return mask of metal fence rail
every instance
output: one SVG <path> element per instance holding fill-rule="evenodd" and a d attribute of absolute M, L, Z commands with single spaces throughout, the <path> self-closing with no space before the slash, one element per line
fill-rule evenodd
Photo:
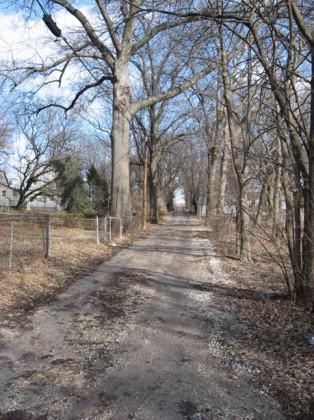
<path fill-rule="evenodd" d="M 100 245 L 104 243 L 111 244 L 122 242 L 123 238 L 123 226 L 122 219 L 108 216 L 104 217 L 82 218 L 84 217 L 50 215 L 0 214 L 0 268 L 9 270 L 25 266 L 34 258 L 53 257 L 60 254 L 60 248 L 65 253 L 72 247 L 76 248 L 88 244 Z"/>

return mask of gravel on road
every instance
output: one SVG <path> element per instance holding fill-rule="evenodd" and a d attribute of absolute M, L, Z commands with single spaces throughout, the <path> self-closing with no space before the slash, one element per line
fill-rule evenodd
<path fill-rule="evenodd" d="M 235 314 L 216 306 L 214 296 L 215 290 L 205 287 L 212 278 L 229 287 L 233 280 L 223 272 L 219 260 L 206 236 L 206 229 L 195 217 L 175 216 L 154 230 L 146 237 L 137 241 L 98 267 L 94 273 L 78 280 L 52 302 L 39 308 L 28 318 L 15 324 L 3 322 L 0 329 L 0 419 L 28 420 L 37 419 L 109 419 L 190 420 L 229 419 L 285 419 L 278 403 L 263 391 L 260 385 L 249 379 L 249 367 L 241 366 L 236 373 L 221 363 L 223 349 L 218 342 L 221 331 L 240 338 L 246 326 Z"/>

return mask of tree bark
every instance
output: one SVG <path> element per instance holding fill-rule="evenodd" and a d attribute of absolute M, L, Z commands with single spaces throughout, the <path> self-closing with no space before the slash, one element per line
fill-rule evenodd
<path fill-rule="evenodd" d="M 249 137 L 250 133 L 249 121 L 250 115 L 250 98 L 249 96 L 246 111 L 246 117 L 243 121 L 238 117 L 234 110 L 232 102 L 232 90 L 230 86 L 226 49 L 225 50 L 223 30 L 220 34 L 221 54 L 222 80 L 224 89 L 224 97 L 226 108 L 226 113 L 228 125 L 231 154 L 233 167 L 235 172 L 238 192 L 237 197 L 238 201 L 237 222 L 237 240 L 239 237 L 239 254 L 241 259 L 245 261 L 249 261 L 251 257 L 249 230 L 250 220 L 248 212 L 246 192 L 244 187 L 246 184 L 248 169 L 246 155 L 239 154 L 240 144 L 242 140 L 241 146 L 248 151 L 245 135 L 243 137 L 242 128 L 245 123 L 246 136 Z"/>
<path fill-rule="evenodd" d="M 143 230 L 146 230 L 147 218 L 147 177 L 148 173 L 147 169 L 148 163 L 148 155 L 147 144 L 145 144 L 144 166 L 144 170 L 143 189 L 143 207 L 142 222 L 142 226 Z"/>
<path fill-rule="evenodd" d="M 214 146 L 209 149 L 208 154 L 208 217 L 211 218 L 211 216 L 215 213 L 216 207 L 216 182 L 217 166 L 218 162 L 219 154 L 217 150 L 217 147 Z"/>
<path fill-rule="evenodd" d="M 131 93 L 128 72 L 128 66 L 124 63 L 120 65 L 117 63 L 115 69 L 115 81 L 113 84 L 113 120 L 111 137 L 112 145 L 112 188 L 111 211 L 111 216 L 122 217 L 129 217 L 131 213 L 130 203 L 129 166 L 129 142 L 130 120 L 131 119 L 130 108 Z"/>
<path fill-rule="evenodd" d="M 275 235 L 278 229 L 280 220 L 281 202 L 281 182 L 282 170 L 281 166 L 282 160 L 281 153 L 280 140 L 278 139 L 276 154 L 276 160 L 278 163 L 275 168 L 275 177 L 273 189 L 272 215 L 272 231 Z"/>
<path fill-rule="evenodd" d="M 260 193 L 258 205 L 255 217 L 255 223 L 256 225 L 260 225 L 262 217 L 262 210 L 265 202 L 266 190 L 266 184 L 268 179 L 266 177 L 266 182 L 263 182 L 261 191 Z"/>
<path fill-rule="evenodd" d="M 159 222 L 158 202 L 158 189 L 156 183 L 152 180 L 150 188 L 150 196 L 151 216 L 151 223 L 154 224 L 158 224 Z"/>
<path fill-rule="evenodd" d="M 292 268 L 294 281 L 293 292 L 298 294 L 297 290 L 303 290 L 300 268 L 296 262 L 294 253 L 295 249 L 294 244 L 294 222 L 293 203 L 293 199 L 291 191 L 291 188 L 289 188 L 288 181 L 283 176 L 282 184 L 286 207 L 285 216 L 285 227 L 287 242 L 290 258 L 292 264 Z"/>
<path fill-rule="evenodd" d="M 304 224 L 303 247 L 303 270 L 305 303 L 310 303 L 312 311 L 314 308 L 314 41 L 312 40 L 311 46 L 312 73 L 311 76 L 311 87 L 310 132 L 308 146 L 308 159 L 309 163 L 308 174 L 308 181 L 305 186 L 304 191 Z M 312 38 L 314 38 L 313 31 L 312 34 Z"/>
<path fill-rule="evenodd" d="M 167 211 L 169 212 L 173 212 L 174 210 L 174 190 L 170 190 L 167 195 L 167 199 L 166 203 Z"/>
<path fill-rule="evenodd" d="M 156 183 L 154 167 L 154 163 L 152 158 L 151 157 L 149 168 L 149 184 L 150 206 L 150 213 L 151 223 L 154 224 L 158 224 L 158 189 Z"/>
<path fill-rule="evenodd" d="M 205 129 L 207 137 L 208 159 L 208 201 L 207 205 L 208 209 L 208 217 L 210 218 L 216 212 L 217 204 L 216 189 L 217 167 L 219 159 L 220 153 L 221 144 L 221 140 L 223 140 L 223 133 L 222 122 L 224 117 L 223 102 L 223 96 L 221 91 L 219 88 L 219 77 L 217 80 L 217 88 L 218 90 L 216 108 L 216 116 L 214 134 L 211 133 L 211 129 L 209 123 L 208 116 L 204 108 L 203 108 L 205 119 Z"/>
<path fill-rule="evenodd" d="M 227 184 L 227 175 L 229 160 L 229 151 L 227 143 L 227 127 L 225 127 L 224 130 L 223 135 L 223 139 L 224 149 L 221 156 L 220 167 L 220 181 L 218 185 L 218 192 L 217 209 L 217 213 L 220 214 L 224 214 L 225 196 Z"/>
<path fill-rule="evenodd" d="M 292 177 L 288 172 L 283 173 L 281 178 L 282 182 L 282 187 L 285 199 L 286 207 L 286 217 L 285 228 L 290 259 L 292 267 L 294 282 L 293 290 L 294 296 L 297 301 L 303 302 L 304 294 L 304 283 L 302 269 L 301 234 L 300 198 L 300 192 L 294 193 L 292 192 L 297 190 L 298 186 L 297 182 L 298 180 L 297 176 Z M 289 154 L 287 145 L 285 139 L 281 138 L 281 151 L 283 167 L 288 167 L 289 163 Z"/>
<path fill-rule="evenodd" d="M 250 236 L 248 230 L 249 230 L 250 220 L 248 213 L 247 205 L 247 201 L 246 194 L 242 185 L 241 185 L 239 189 L 239 224 L 240 246 L 240 259 L 244 261 L 250 261 L 251 257 Z"/>
<path fill-rule="evenodd" d="M 151 219 L 152 224 L 158 224 L 159 220 L 158 207 L 158 191 L 159 187 L 158 182 L 158 162 L 159 158 L 158 147 L 158 140 L 157 135 L 159 124 L 159 120 L 156 109 L 155 104 L 151 105 L 149 110 L 150 120 L 150 186 L 150 197 Z"/>

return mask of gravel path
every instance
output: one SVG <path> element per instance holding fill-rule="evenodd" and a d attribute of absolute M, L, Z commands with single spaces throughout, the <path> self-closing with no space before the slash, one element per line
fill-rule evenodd
<path fill-rule="evenodd" d="M 215 307 L 212 291 L 206 290 L 206 283 L 211 279 L 221 279 L 222 284 L 233 282 L 222 272 L 219 262 L 210 246 L 205 230 L 196 219 L 179 216 L 174 218 L 100 266 L 93 274 L 78 281 L 52 303 L 41 307 L 20 325 L 7 322 L 0 328 L 0 419 L 153 419 L 173 420 L 180 419 L 284 419 L 277 403 L 264 393 L 258 385 L 235 374 L 220 363 L 221 351 L 217 338 L 222 329 L 241 335 L 242 326 L 234 316 Z"/>

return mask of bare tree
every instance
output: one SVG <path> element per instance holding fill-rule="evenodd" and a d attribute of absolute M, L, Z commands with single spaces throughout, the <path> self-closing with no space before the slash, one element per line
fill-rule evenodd
<path fill-rule="evenodd" d="M 73 99 L 68 106 L 63 104 L 51 103 L 45 106 L 58 106 L 66 110 L 71 109 L 86 91 L 97 88 L 107 81 L 111 84 L 113 102 L 112 107 L 112 129 L 111 133 L 112 145 L 112 214 L 117 215 L 129 214 L 129 140 L 130 122 L 133 116 L 140 110 L 178 95 L 206 75 L 216 67 L 216 63 L 210 60 L 201 68 L 199 62 L 195 71 L 177 85 L 156 94 L 151 95 L 138 101 L 132 101 L 131 95 L 132 87 L 130 76 L 130 62 L 133 56 L 150 41 L 163 32 L 171 30 L 181 25 L 188 25 L 198 19 L 188 16 L 183 18 L 156 16 L 148 11 L 144 13 L 140 10 L 145 5 L 151 8 L 152 4 L 143 0 L 136 0 L 129 2 L 122 1 L 108 6 L 101 1 L 96 0 L 95 21 L 80 8 L 76 7 L 75 3 L 67 0 L 53 0 L 49 3 L 60 7 L 76 19 L 80 28 L 71 44 L 64 36 L 60 48 L 58 57 L 50 58 L 49 62 L 38 65 L 30 63 L 21 68 L 14 66 L 13 71 L 9 71 L 6 75 L 17 84 L 37 75 L 44 75 L 47 83 L 61 83 L 72 63 L 78 61 L 84 64 L 85 74 L 92 78 L 79 87 Z M 54 30 L 54 34 L 61 37 L 61 31 Z M 147 22 L 145 26 L 141 24 L 143 20 Z M 163 2 L 155 2 L 159 5 Z M 176 7 L 174 3 L 172 8 Z"/>
<path fill-rule="evenodd" d="M 16 120 L 20 131 L 15 134 L 19 135 L 22 144 L 16 153 L 15 159 L 16 163 L 13 163 L 12 168 L 16 175 L 17 183 L 13 188 L 18 192 L 18 201 L 16 206 L 18 209 L 23 207 L 26 202 L 44 194 L 54 196 L 56 195 L 55 187 L 56 175 L 53 165 L 54 161 L 69 153 L 72 136 L 69 122 L 64 121 L 58 117 L 56 112 L 49 111 L 31 120 L 21 117 Z"/>
<path fill-rule="evenodd" d="M 10 149 L 10 145 L 9 143 L 11 131 L 9 127 L 4 118 L 0 116 L 0 165 L 2 165 L 5 161 L 9 153 Z"/>
<path fill-rule="evenodd" d="M 187 138 L 184 143 L 184 148 L 181 152 L 181 160 L 185 163 L 181 170 L 180 176 L 183 187 L 187 209 L 194 214 L 201 215 L 201 210 L 206 206 L 207 188 L 207 155 L 206 150 L 207 146 L 206 141 L 200 141 L 199 136 L 195 135 Z"/>
<path fill-rule="evenodd" d="M 262 67 L 265 79 L 278 105 L 285 128 L 285 132 L 282 138 L 285 142 L 284 147 L 288 155 L 292 157 L 295 187 L 298 191 L 292 204 L 294 210 L 293 247 L 295 251 L 290 255 L 295 279 L 295 290 L 297 299 L 304 302 L 309 299 L 313 303 L 312 291 L 314 287 L 314 162 L 313 120 L 313 33 L 310 22 L 313 18 L 314 6 L 312 1 L 304 3 L 294 0 L 278 3 L 248 0 L 241 2 L 231 0 L 227 2 L 215 1 L 208 1 L 205 9 L 193 3 L 189 10 L 182 10 L 175 15 L 180 18 L 192 16 L 222 23 L 228 33 L 234 34 L 238 39 L 247 44 L 252 52 L 252 57 L 256 58 Z M 307 100 L 300 101 L 300 84 L 307 85 L 308 93 Z M 304 224 L 301 215 L 302 201 L 304 202 Z M 302 195 L 302 200 L 298 199 L 297 194 Z"/>
<path fill-rule="evenodd" d="M 186 106 L 182 106 L 182 100 L 179 107 L 175 102 L 168 102 L 163 101 L 151 105 L 145 110 L 135 116 L 135 123 L 140 131 L 144 134 L 142 137 L 147 146 L 149 154 L 148 158 L 149 162 L 148 168 L 149 175 L 148 179 L 151 213 L 150 219 L 152 223 L 158 223 L 158 197 L 161 193 L 163 188 L 160 175 L 163 167 L 163 160 L 173 147 L 187 135 L 186 130 L 181 128 L 186 126 L 190 117 L 189 110 Z M 163 40 L 156 43 L 152 42 L 148 43 L 132 62 L 139 71 L 141 78 L 141 87 L 135 93 L 138 97 L 156 95 L 163 90 L 163 86 L 169 86 L 170 90 L 178 84 L 181 77 L 181 73 L 186 70 L 186 63 L 178 53 L 184 46 L 186 36 L 179 38 L 180 34 L 174 39 L 164 36 Z M 162 46 L 164 47 L 162 53 L 158 52 Z"/>
<path fill-rule="evenodd" d="M 206 86 L 202 84 L 195 85 L 192 91 L 194 95 L 190 100 L 194 118 L 196 120 L 199 131 L 199 141 L 204 141 L 206 146 L 207 160 L 207 174 L 208 178 L 207 193 L 207 212 L 210 221 L 214 214 L 223 212 L 227 179 L 227 170 L 229 159 L 229 147 L 227 139 L 228 132 L 227 127 L 227 119 L 225 113 L 223 95 L 223 89 L 221 85 L 220 71 L 216 73 L 219 75 L 211 79 L 211 83 Z M 193 97 L 197 97 L 198 103 L 193 105 Z"/>

